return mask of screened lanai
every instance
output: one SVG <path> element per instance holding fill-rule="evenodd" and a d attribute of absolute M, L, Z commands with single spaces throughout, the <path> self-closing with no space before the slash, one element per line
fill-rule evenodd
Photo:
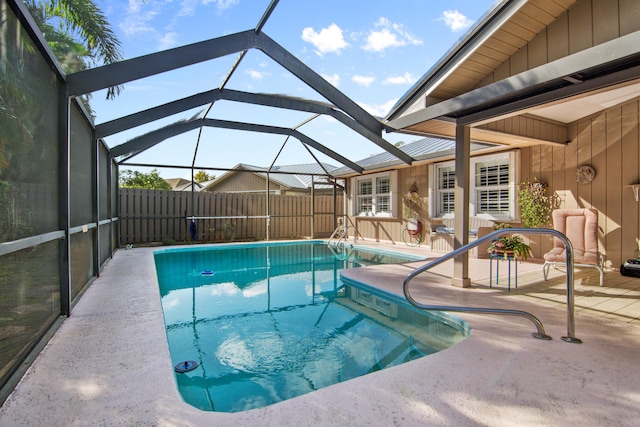
<path fill-rule="evenodd" d="M 222 167 L 209 157 L 201 154 L 203 147 L 212 143 L 208 130 L 214 128 L 255 134 L 258 140 L 266 135 L 273 141 L 279 141 L 277 151 L 265 149 L 267 179 L 264 194 L 270 194 L 269 175 L 288 174 L 283 169 L 275 167 L 283 152 L 293 145 L 304 150 L 309 161 L 318 167 L 307 168 L 312 181 L 309 211 L 309 235 L 314 238 L 322 227 L 325 235 L 337 226 L 338 215 L 343 215 L 346 202 L 337 198 L 344 198 L 345 180 L 337 180 L 322 159 L 362 174 L 364 168 L 320 140 L 307 134 L 304 126 L 313 121 L 330 119 L 350 130 L 356 137 L 390 153 L 409 166 L 413 162 L 413 158 L 383 138 L 386 128 L 374 117 L 269 37 L 262 30 L 279 3 L 272 0 L 253 29 L 199 43 L 112 64 L 69 76 L 69 96 L 80 96 L 191 65 L 236 54 L 234 62 L 215 88 L 178 99 L 96 125 L 96 139 L 104 139 L 128 131 L 139 133 L 120 144 L 110 146 L 110 154 L 120 169 L 127 167 L 162 167 L 191 172 L 191 182 L 196 170 L 226 172 L 233 170 Z M 255 50 L 282 67 L 284 71 L 308 86 L 322 101 L 274 93 L 256 93 L 231 89 L 233 78 L 246 55 Z M 259 237 L 267 239 L 285 234 L 298 235 L 297 230 L 282 230 L 278 233 L 271 233 L 272 220 L 292 219 L 291 214 L 274 214 L 270 197 L 266 197 L 261 211 L 239 208 L 230 213 L 214 213 L 203 207 L 197 208 L 192 186 L 191 203 L 187 203 L 185 214 L 197 229 L 201 220 L 200 229 L 223 228 L 222 220 L 253 220 L 251 229 L 259 229 Z M 172 138 L 189 133 L 192 147 L 179 150 L 188 162 L 167 164 L 149 163 L 139 159 L 141 154 Z M 300 120 L 283 126 L 260 122 L 260 107 L 299 113 Z M 332 207 L 318 210 L 314 191 L 316 187 L 328 185 L 334 188 Z M 227 115 L 213 107 L 221 103 L 237 103 L 248 113 L 235 120 L 218 117 Z M 165 119 L 186 116 L 147 132 L 140 131 L 144 126 Z M 327 227 L 327 214 L 333 210 L 333 217 Z M 237 144 L 238 152 L 245 150 L 242 144 Z M 256 228 L 255 220 L 265 222 Z"/>
<path fill-rule="evenodd" d="M 466 178 L 471 138 L 523 152 L 522 173 L 553 179 L 552 187 L 577 206 L 592 204 L 602 212 L 600 238 L 614 264 L 633 252 L 638 226 L 638 206 L 629 187 L 638 184 L 638 100 L 635 92 L 638 58 L 637 7 L 633 1 L 581 0 L 507 0 L 493 10 L 405 95 L 384 121 L 372 116 L 268 36 L 268 24 L 278 15 L 279 2 L 270 2 L 246 27 L 230 34 L 66 76 L 20 1 L 0 0 L 0 57 L 2 61 L 0 167 L 0 401 L 4 400 L 33 360 L 68 315 L 72 316 L 85 292 L 92 292 L 119 245 L 118 173 L 123 167 L 164 167 L 144 156 L 166 149 L 174 155 L 173 170 L 218 170 L 215 151 L 202 155 L 212 140 L 231 147 L 235 139 L 211 138 L 217 130 L 256 134 L 272 151 L 260 164 L 274 168 L 292 146 L 305 151 L 314 164 L 332 163 L 343 171 L 336 177 L 328 170 L 316 173 L 321 182 L 341 185 L 362 175 L 380 173 L 381 165 L 364 166 L 355 160 L 380 149 L 393 158 L 383 165 L 397 169 L 405 184 L 411 184 L 419 164 L 425 178 L 428 165 L 389 144 L 391 131 L 455 137 L 458 145 L 457 173 Z M 463 351 L 452 351 L 427 363 L 379 377 L 383 381 L 353 385 L 346 394 L 329 392 L 330 400 L 310 398 L 296 415 L 306 422 L 321 408 L 327 423 L 348 423 L 337 410 L 366 417 L 365 423 L 406 420 L 457 423 L 504 423 L 506 413 L 521 421 L 581 419 L 633 420 L 633 343 L 637 341 L 633 324 L 623 328 L 605 316 L 578 325 L 586 345 L 569 348 L 558 339 L 538 348 L 517 324 L 470 316 L 478 327 Z M 225 72 L 203 89 L 176 99 L 149 99 L 149 108 L 130 112 L 126 102 L 119 103 L 121 114 L 95 124 L 78 97 L 85 95 L 99 96 L 112 86 L 144 81 L 161 88 L 164 73 L 187 73 L 186 81 L 207 75 L 206 64 L 226 60 Z M 126 289 L 130 281 L 139 292 L 148 282 L 150 268 L 140 269 L 140 260 L 151 252 L 124 251 L 113 286 L 101 286 L 96 306 L 107 306 L 109 317 L 117 313 L 127 335 L 129 301 L 150 301 L 158 292 L 147 288 L 133 296 Z M 247 58 L 257 54 L 273 62 L 307 88 L 308 92 L 274 93 L 235 87 L 233 78 Z M 353 134 L 362 146 L 361 156 L 344 155 L 338 142 L 308 129 L 328 117 Z M 130 395 L 120 392 L 121 381 L 115 387 L 105 386 L 104 396 L 117 395 L 117 405 L 105 404 L 82 383 L 73 384 L 87 400 L 72 402 L 91 412 L 90 400 L 112 413 L 132 411 Z M 362 218 L 359 232 L 372 240 L 383 240 L 393 234 L 375 234 L 390 224 L 399 229 L 402 218 Z M 392 276 L 382 269 L 366 271 L 362 276 L 382 287 L 406 275 L 407 266 L 400 266 Z M 599 172 L 592 186 L 573 183 L 575 165 L 590 162 Z M 42 393 L 47 411 L 62 410 L 66 422 L 74 410 L 57 404 L 60 383 Z M 464 62 L 487 50 L 494 66 L 482 77 Z M 168 400 L 156 400 L 154 408 L 139 411 L 147 415 L 155 410 L 163 420 L 180 418 Z M 540 138 L 541 125 L 514 127 L 519 120 L 528 123 L 545 114 L 556 118 L 542 121 L 554 130 L 552 137 Z M 77 326 L 98 344 L 101 323 L 81 318 Z M 564 310 L 544 307 L 558 336 L 565 326 Z M 289 111 L 293 121 L 260 121 L 262 109 Z M 456 215 L 456 246 L 467 240 L 468 217 Z M 447 304 L 452 290 L 464 299 L 480 293 L 445 286 L 439 301 Z M 592 94 L 620 95 L 601 100 L 603 109 L 585 113 Z M 493 305 L 497 292 L 506 309 L 512 299 L 495 288 L 480 299 Z M 463 284 L 469 273 L 461 258 L 454 276 Z M 456 204 L 466 200 L 464 177 L 456 188 Z M 599 299 L 604 289 L 594 291 L 587 281 L 581 292 Z M 435 367 L 437 381 L 425 376 L 423 366 Z M 128 300 L 113 310 L 104 301 L 115 302 L 115 296 Z M 119 342 L 110 349 L 130 351 L 135 347 Z M 274 408 L 259 414 L 261 422 L 281 409 Z M 551 388 L 557 391 L 550 410 L 546 404 Z M 239 157 L 258 150 L 238 146 Z M 588 114 L 572 119 L 565 113 L 573 111 Z M 611 289 L 618 295 L 632 282 Z M 254 214 L 267 221 L 269 209 Z M 61 377 L 71 377 L 64 369 L 53 369 Z M 551 364 L 554 375 L 541 375 Z M 345 405 L 344 395 L 351 395 L 352 405 Z M 116 369 L 130 380 L 132 372 Z M 545 287 L 539 295 L 556 294 Z M 602 360 L 615 361 L 602 370 Z M 239 104 L 240 117 L 230 116 Z M 578 393 L 562 395 L 563 387 Z M 623 299 L 638 299 L 631 291 Z M 424 178 L 420 191 L 429 191 Z M 625 311 L 620 318 L 636 316 Z"/>
<path fill-rule="evenodd" d="M 308 154 L 309 162 L 319 164 L 320 171 L 311 173 L 312 180 L 338 188 L 345 187 L 323 165 L 327 161 L 362 174 L 364 169 L 324 141 L 306 134 L 304 126 L 324 116 L 348 129 L 371 151 L 384 150 L 409 166 L 414 159 L 386 140 L 383 124 L 262 31 L 270 17 L 277 12 L 278 0 L 271 1 L 253 26 L 239 32 L 66 75 L 22 2 L 7 0 L 0 3 L 2 16 L 3 106 L 3 129 L 1 167 L 2 225 L 0 235 L 2 313 L 8 313 L 0 325 L 4 338 L 0 344 L 0 380 L 4 390 L 11 390 L 12 378 L 18 378 L 29 355 L 34 355 L 73 307 L 119 245 L 118 178 L 120 167 L 163 166 L 183 170 L 226 170 L 216 166 L 215 156 L 199 157 L 211 128 L 251 133 L 271 139 L 272 155 L 263 157 L 268 174 L 278 172 L 273 169 L 283 151 L 294 145 Z M 202 63 L 221 59 L 230 63 L 226 75 L 211 84 L 209 90 L 193 93 L 96 124 L 80 97 L 96 95 L 129 82 L 151 79 L 163 73 L 194 67 L 194 74 L 203 73 Z M 261 93 L 232 89 L 233 76 L 245 57 L 256 52 L 275 63 L 318 96 L 314 99 L 278 93 Z M 141 154 L 152 151 L 172 137 L 186 133 L 190 139 L 189 150 L 182 146 L 169 148 L 176 151 L 176 164 L 158 165 L 146 161 Z M 288 124 L 261 123 L 258 108 L 285 110 L 295 114 Z M 241 119 L 232 120 L 216 108 L 222 103 L 243 105 Z M 269 238 L 270 209 L 268 203 L 264 211 L 250 214 L 267 223 L 264 238 Z M 238 146 L 236 150 L 241 161 L 244 147 Z M 193 210 L 187 209 L 184 216 L 195 216 Z M 25 96 L 7 96 L 19 92 Z"/>

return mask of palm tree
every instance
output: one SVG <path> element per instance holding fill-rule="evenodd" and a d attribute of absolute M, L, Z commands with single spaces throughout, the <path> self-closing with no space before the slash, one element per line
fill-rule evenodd
<path fill-rule="evenodd" d="M 80 71 L 94 65 L 106 64 L 121 61 L 123 58 L 120 49 L 120 43 L 102 12 L 92 0 L 26 0 L 25 3 L 43 32 L 45 38 L 61 63 L 65 72 L 70 73 Z M 120 86 L 108 88 L 107 99 L 113 99 L 122 90 Z M 57 18 L 62 24 L 57 28 L 49 23 Z M 74 40 L 71 34 L 76 33 L 82 38 L 80 43 Z"/>
<path fill-rule="evenodd" d="M 105 17 L 92 0 L 25 0 L 25 3 L 66 73 L 75 73 L 91 66 L 121 61 L 120 43 L 110 27 Z M 25 73 L 34 50 L 31 44 L 26 38 L 16 35 L 17 24 L 4 9 L 0 8 L 2 37 L 0 37 L 0 127 L 0 180 L 5 179 L 5 173 L 9 171 L 12 156 L 25 153 L 34 143 L 35 116 L 38 109 L 38 81 L 33 79 L 30 73 Z M 117 86 L 107 89 L 107 99 L 113 99 L 121 91 L 121 87 Z M 88 101 L 85 97 L 83 101 L 90 112 Z M 75 40 L 73 34 L 78 34 L 81 40 Z M 14 174 L 21 172 L 14 170 Z"/>

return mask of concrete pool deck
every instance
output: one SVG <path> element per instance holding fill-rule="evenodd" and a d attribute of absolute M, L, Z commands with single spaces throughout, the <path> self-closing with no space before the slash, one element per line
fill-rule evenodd
<path fill-rule="evenodd" d="M 592 297 L 591 303 L 614 305 L 602 299 L 605 294 L 625 304 L 628 315 L 610 316 L 612 310 L 589 310 L 587 298 L 575 312 L 576 335 L 584 344 L 569 344 L 559 339 L 567 333 L 567 314 L 562 293 L 562 276 L 558 271 L 542 286 L 535 284 L 542 280 L 541 265 L 522 263 L 519 268 L 519 289 L 506 292 L 503 278 L 499 287 L 488 288 L 488 260 L 471 260 L 472 288 L 453 288 L 446 279 L 451 266 L 446 263 L 433 272 L 439 277 L 424 274 L 415 279 L 417 297 L 432 304 L 475 306 L 527 310 L 539 318 L 553 341 L 532 339 L 533 324 L 524 318 L 456 313 L 473 328 L 469 338 L 445 351 L 260 409 L 237 413 L 216 413 L 200 411 L 183 402 L 175 385 L 167 344 L 151 247 L 118 251 L 87 291 L 0 409 L 0 426 L 140 425 L 149 426 L 247 426 L 252 425 L 403 426 L 530 426 L 636 426 L 640 417 L 640 324 L 637 320 L 640 303 L 640 279 L 626 278 L 613 271 L 605 273 L 605 288 L 597 287 L 597 272 L 585 271 L 576 276 L 576 294 Z M 348 269 L 345 276 L 400 294 L 402 281 L 414 264 Z"/>

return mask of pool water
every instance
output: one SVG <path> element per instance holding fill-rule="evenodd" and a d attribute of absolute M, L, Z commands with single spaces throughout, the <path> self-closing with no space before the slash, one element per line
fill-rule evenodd
<path fill-rule="evenodd" d="M 406 262 L 417 259 L 404 255 L 353 248 L 338 252 L 319 241 L 297 243 L 228 245 L 155 251 L 155 258 L 168 342 L 173 365 L 189 360 L 198 362 L 197 369 L 175 375 L 180 394 L 187 403 L 206 411 L 236 412 L 265 406 L 382 369 L 416 359 L 451 346 L 468 336 L 468 328 L 463 322 L 441 313 L 424 313 L 369 289 L 342 285 L 339 276 L 342 269 L 374 264 Z"/>

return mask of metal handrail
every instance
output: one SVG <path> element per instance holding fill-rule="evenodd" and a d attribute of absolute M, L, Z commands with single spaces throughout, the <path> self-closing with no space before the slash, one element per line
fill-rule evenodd
<path fill-rule="evenodd" d="M 349 227 L 350 226 L 338 225 L 337 227 L 327 241 L 327 246 L 330 246 L 334 237 L 338 238 L 336 242 L 335 241 L 334 246 L 338 246 L 342 240 L 346 239 Z"/>
<path fill-rule="evenodd" d="M 567 336 L 560 337 L 563 341 L 574 343 L 581 343 L 582 341 L 575 337 L 574 304 L 574 254 L 572 244 L 564 234 L 556 230 L 545 228 L 509 228 L 495 231 L 455 250 L 418 268 L 409 274 L 403 282 L 403 291 L 406 298 L 413 306 L 425 310 L 431 310 L 455 312 L 468 312 L 490 314 L 522 316 L 532 321 L 537 328 L 537 332 L 531 333 L 534 338 L 549 340 L 552 338 L 547 335 L 541 322 L 537 317 L 526 311 L 501 309 L 428 305 L 417 302 L 411 295 L 409 289 L 409 283 L 416 276 L 450 259 L 458 256 L 485 242 L 506 234 L 520 233 L 525 234 L 548 234 L 558 238 L 565 244 L 566 258 L 567 300 Z"/>

